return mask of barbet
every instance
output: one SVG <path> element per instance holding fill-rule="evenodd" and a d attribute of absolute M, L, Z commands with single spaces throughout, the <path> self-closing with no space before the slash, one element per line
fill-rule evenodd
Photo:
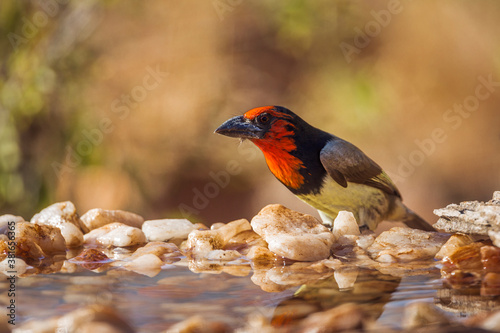
<path fill-rule="evenodd" d="M 338 137 L 311 126 L 298 116 L 286 108 L 278 106 L 264 106 L 247 111 L 244 115 L 231 118 L 222 124 L 215 132 L 227 136 L 250 140 L 262 150 L 270 170 L 278 180 L 300 199 L 316 209 L 325 223 L 332 224 L 339 211 L 345 210 L 353 213 L 360 226 L 374 230 L 381 221 L 401 221 L 410 227 L 430 231 L 435 229 L 403 204 L 401 194 L 395 185 L 381 167 L 354 145 Z"/>

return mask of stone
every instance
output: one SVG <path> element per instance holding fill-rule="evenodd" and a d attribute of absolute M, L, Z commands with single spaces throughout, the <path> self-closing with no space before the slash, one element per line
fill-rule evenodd
<path fill-rule="evenodd" d="M 337 239 L 342 236 L 347 235 L 360 235 L 359 227 L 354 216 L 352 212 L 344 211 L 340 211 L 334 221 L 332 233 L 336 236 Z"/>
<path fill-rule="evenodd" d="M 245 256 L 255 262 L 261 262 L 265 264 L 276 261 L 278 258 L 276 254 L 271 251 L 266 247 L 260 246 L 254 246 L 250 248 L 250 249 Z"/>
<path fill-rule="evenodd" d="M 224 247 L 225 250 L 236 250 L 242 254 L 247 255 L 250 250 L 254 247 L 263 247 L 267 249 L 267 243 L 263 240 L 261 236 L 256 233 L 252 230 L 248 230 L 239 233 L 232 237 Z"/>
<path fill-rule="evenodd" d="M 186 254 L 193 259 L 204 259 L 212 250 L 222 250 L 232 237 L 241 232 L 246 231 L 251 229 L 250 223 L 245 219 L 241 219 L 229 223 L 215 230 L 194 230 L 190 232 L 186 245 Z"/>
<path fill-rule="evenodd" d="M 403 227 L 394 227 L 389 230 L 383 232 L 377 237 L 372 245 L 366 250 L 372 258 L 379 262 L 408 262 L 418 260 L 423 260 L 433 258 L 449 237 L 449 235 L 425 231 Z"/>
<path fill-rule="evenodd" d="M 129 226 L 119 222 L 107 224 L 91 231 L 84 236 L 85 242 L 87 244 L 95 244 L 103 246 L 107 246 L 126 247 L 146 243 L 146 238 L 141 229 Z"/>
<path fill-rule="evenodd" d="M 469 234 L 488 235 L 489 230 L 500 231 L 500 201 L 496 199 L 500 191 L 496 191 L 493 196 L 493 199 L 485 203 L 476 201 L 461 202 L 460 204 L 451 204 L 443 208 L 434 210 L 434 214 L 440 217 L 438 221 L 434 226 L 437 230 L 447 232 L 459 232 Z"/>
<path fill-rule="evenodd" d="M 71 262 L 76 263 L 85 268 L 89 270 L 94 270 L 101 267 L 106 264 L 111 262 L 112 260 L 102 252 L 97 249 L 89 248 L 90 249 L 85 249 L 77 256 L 71 259 Z"/>
<path fill-rule="evenodd" d="M 156 255 L 159 259 L 164 259 L 181 258 L 182 254 L 179 249 L 176 245 L 172 243 L 156 242 L 149 242 L 143 247 L 138 248 L 131 256 L 130 259 L 133 260 L 139 257 L 143 256 L 147 254 L 151 254 Z"/>
<path fill-rule="evenodd" d="M 66 248 L 66 242 L 61 233 L 61 229 L 48 225 L 40 225 L 27 222 L 16 223 L 15 235 L 16 243 L 16 256 L 25 260 L 29 264 L 36 262 L 41 259 L 49 257 L 55 254 L 65 254 Z"/>
<path fill-rule="evenodd" d="M 156 276 L 161 270 L 161 266 L 163 265 L 163 261 L 157 256 L 153 254 L 146 254 L 132 260 L 124 265 L 125 268 L 129 270 L 134 270 L 132 271 L 151 277 Z"/>
<path fill-rule="evenodd" d="M 299 261 L 315 261 L 325 259 L 329 257 L 331 252 L 331 248 L 335 240 L 335 236 L 318 220 L 310 215 L 298 213 L 283 206 L 275 204 L 266 206 L 252 219 L 251 223 L 253 230 L 263 238 L 268 244 L 268 249 L 280 256 Z"/>
<path fill-rule="evenodd" d="M 480 248 L 481 260 L 484 272 L 491 272 L 500 273 L 500 248 L 493 246 L 483 246 Z"/>
<path fill-rule="evenodd" d="M 500 230 L 498 231 L 493 230 L 489 230 L 488 233 L 488 235 L 492 241 L 495 246 L 500 247 Z"/>
<path fill-rule="evenodd" d="M 14 275 L 17 276 L 21 275 L 25 273 L 27 269 L 27 265 L 25 261 L 19 258 L 12 258 L 10 259 L 4 259 L 4 260 L 0 262 L 0 272 L 1 272 L 8 276 Z"/>
<path fill-rule="evenodd" d="M 137 228 L 141 228 L 144 222 L 144 218 L 137 214 L 131 212 L 120 210 L 107 210 L 99 208 L 95 208 L 88 211 L 80 217 L 83 224 L 83 228 L 86 233 L 90 231 L 111 223 L 118 222 L 130 226 Z"/>
<path fill-rule="evenodd" d="M 415 302 L 407 305 L 404 310 L 403 317 L 402 326 L 407 330 L 411 330 L 432 325 L 437 325 L 441 326 L 448 325 L 450 322 L 446 315 L 434 305 L 429 303 L 421 302 Z"/>
<path fill-rule="evenodd" d="M 236 260 L 242 256 L 238 251 L 232 250 L 223 250 L 218 249 L 210 251 L 206 254 L 205 258 L 209 260 L 228 261 Z"/>
<path fill-rule="evenodd" d="M 72 202 L 68 201 L 53 204 L 33 216 L 30 223 L 41 225 L 48 225 L 60 229 L 61 233 L 65 240 L 67 247 L 77 247 L 83 244 L 82 222 L 76 212 L 76 208 Z"/>
<path fill-rule="evenodd" d="M 454 252 L 460 247 L 470 244 L 474 242 L 472 238 L 468 235 L 464 234 L 453 234 L 448 240 L 441 248 L 437 254 L 435 255 L 435 259 L 441 260 L 442 259 L 449 256 L 450 255 Z"/>
<path fill-rule="evenodd" d="M 160 219 L 158 220 L 151 220 L 145 221 L 142 226 L 142 230 L 146 236 L 149 241 L 169 241 L 174 239 L 179 240 L 185 240 L 188 236 L 191 231 L 195 230 L 195 226 L 191 222 L 186 219 Z"/>
<path fill-rule="evenodd" d="M 480 295 L 483 296 L 496 296 L 500 295 L 500 273 L 492 272 L 488 272 L 484 277 L 481 284 Z"/>
<path fill-rule="evenodd" d="M 22 222 L 25 222 L 24 218 L 20 217 L 22 216 L 17 216 L 9 214 L 5 214 L 5 215 L 0 216 L 0 234 L 7 235 L 7 234 L 9 230 L 9 226 L 11 226 L 11 230 L 16 223 Z"/>

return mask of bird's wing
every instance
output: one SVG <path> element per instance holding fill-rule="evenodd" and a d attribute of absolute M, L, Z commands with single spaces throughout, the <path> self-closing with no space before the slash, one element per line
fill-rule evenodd
<path fill-rule="evenodd" d="M 339 184 L 344 187 L 347 187 L 347 182 L 363 184 L 377 188 L 387 193 L 401 197 L 399 191 L 386 173 L 382 170 L 380 166 L 373 161 L 358 148 L 352 144 L 339 138 L 334 138 L 327 143 L 320 153 L 320 160 L 329 175 Z"/>

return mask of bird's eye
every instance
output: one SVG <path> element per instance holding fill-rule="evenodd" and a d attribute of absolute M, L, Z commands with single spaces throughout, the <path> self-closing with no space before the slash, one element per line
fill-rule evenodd
<path fill-rule="evenodd" d="M 264 113 L 260 115 L 259 115 L 257 119 L 260 124 L 267 124 L 270 120 L 271 118 L 269 114 L 265 113 Z"/>

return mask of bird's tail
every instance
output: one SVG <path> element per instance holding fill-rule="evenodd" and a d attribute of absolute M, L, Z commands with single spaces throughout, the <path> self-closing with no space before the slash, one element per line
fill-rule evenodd
<path fill-rule="evenodd" d="M 402 221 L 404 223 L 409 227 L 411 228 L 418 229 L 426 231 L 436 231 L 431 225 L 418 215 L 411 210 L 407 208 L 407 213 L 405 217 Z"/>

